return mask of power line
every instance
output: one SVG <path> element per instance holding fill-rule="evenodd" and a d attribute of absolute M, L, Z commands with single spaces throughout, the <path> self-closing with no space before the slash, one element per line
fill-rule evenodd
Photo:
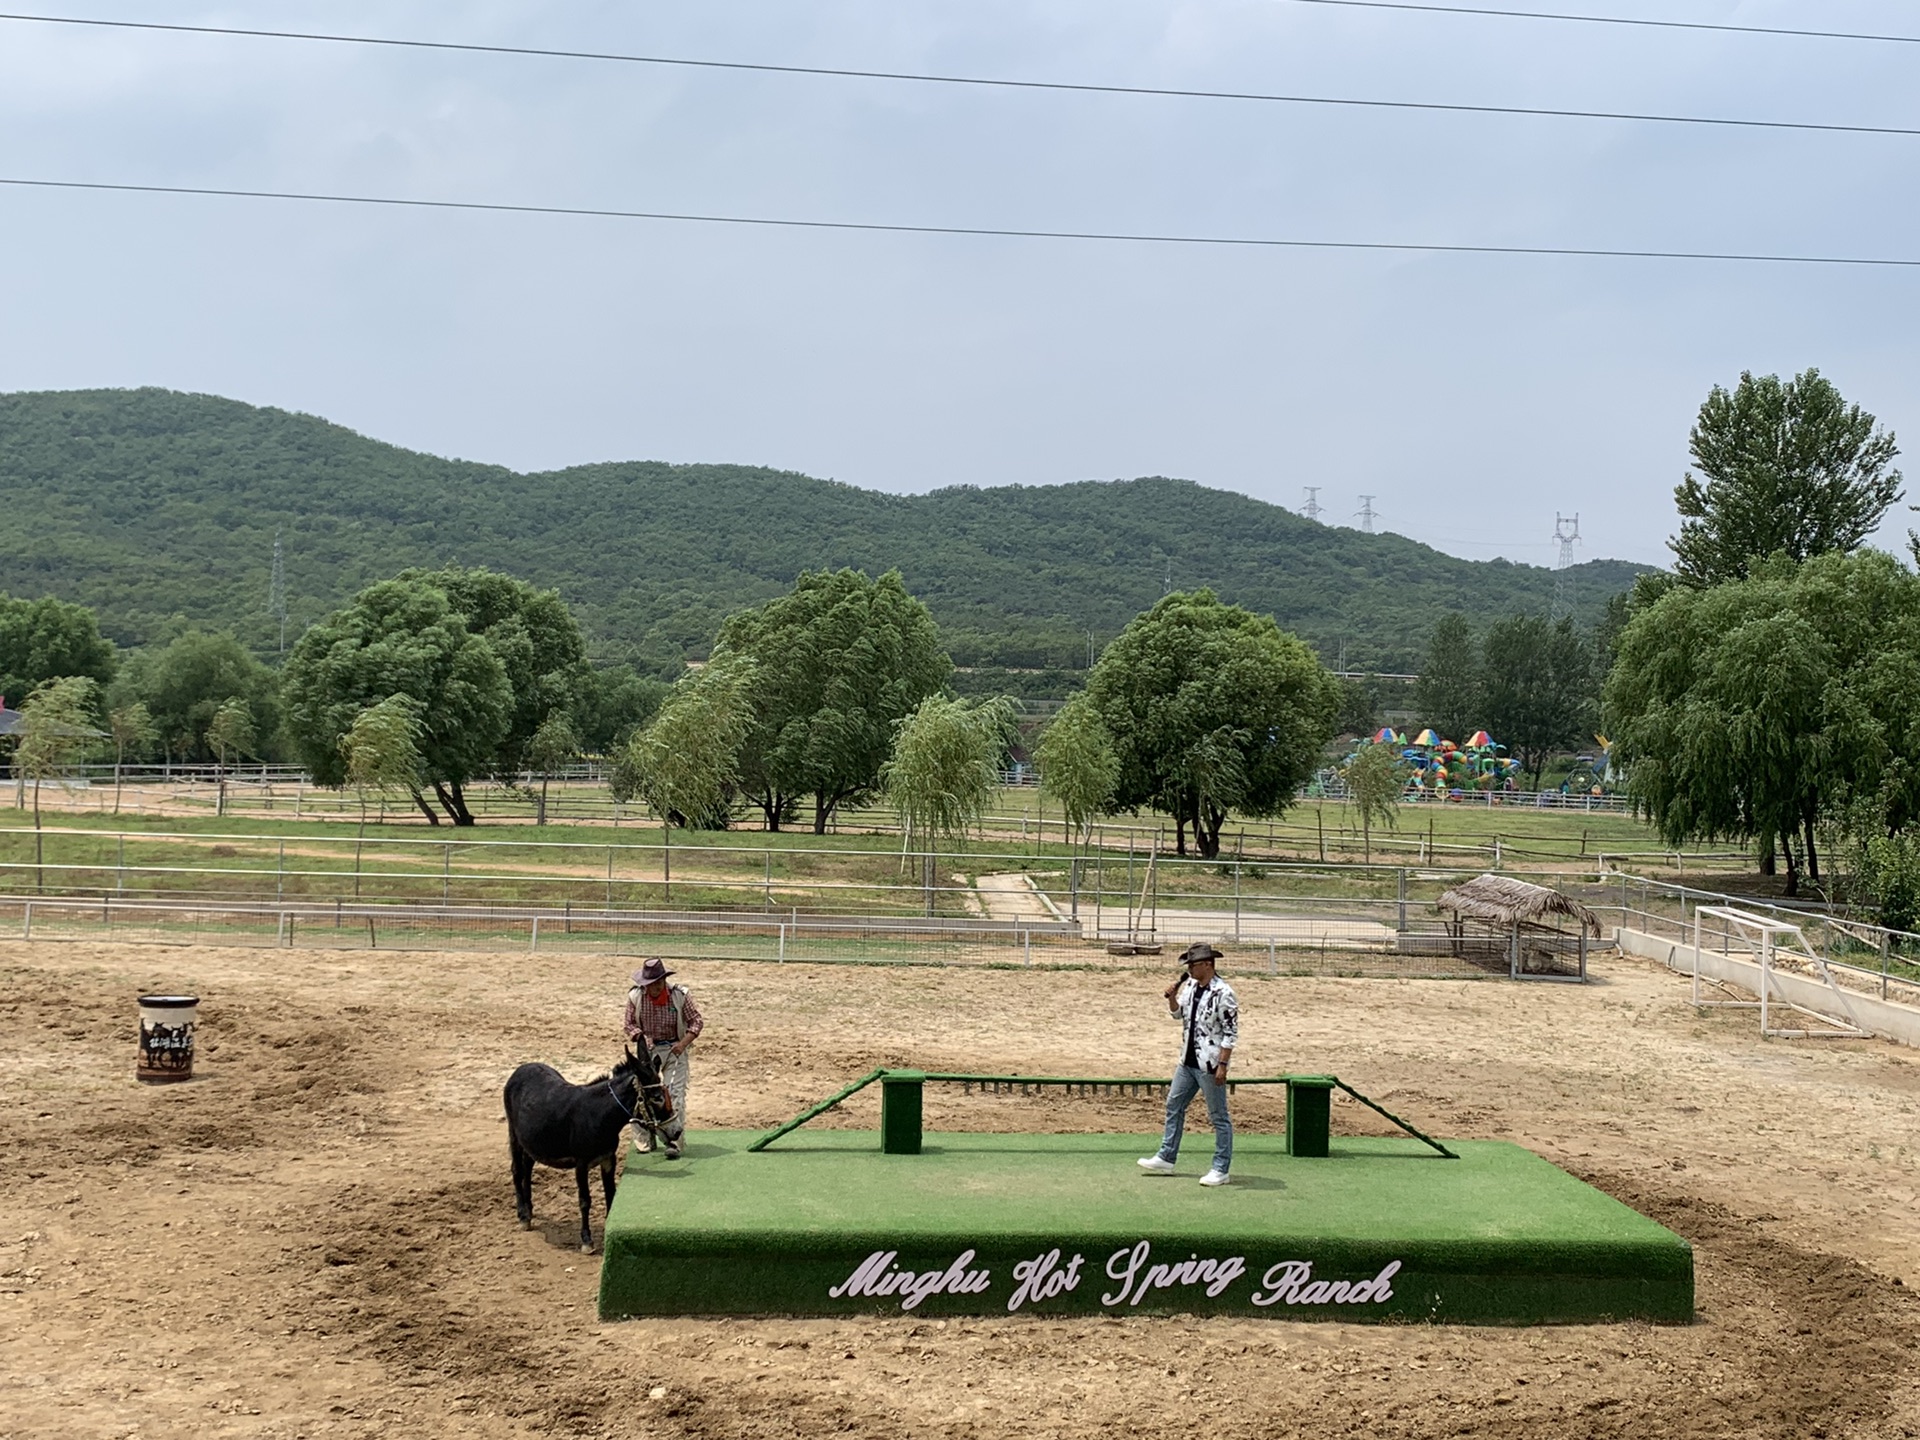
<path fill-rule="evenodd" d="M 1346 8 L 1567 22 L 1572 23 L 1864 42 L 1920 44 L 1920 36 L 1748 25 L 1519 10 L 1439 4 L 1412 3 L 1408 0 L 1285 0 L 1290 3 Z"/>
<path fill-rule="evenodd" d="M 310 42 L 502 56 L 535 57 L 657 66 L 1009 89 L 1407 111 L 1589 120 L 1865 135 L 1920 136 L 1920 128 L 1625 111 L 1593 110 L 1120 85 L 778 64 L 310 32 L 52 16 L 0 12 L 0 21 L 88 27 L 93 28 Z"/>
<path fill-rule="evenodd" d="M 1312 239 L 1247 236 L 1219 236 L 821 220 L 786 217 L 731 215 L 251 189 L 60 180 L 0 176 L 0 185 L 51 190 L 289 201 L 432 210 L 674 222 L 810 230 L 1225 247 L 1450 254 L 1699 261 L 1858 267 L 1920 268 L 1920 258 L 1583 247 Z"/>

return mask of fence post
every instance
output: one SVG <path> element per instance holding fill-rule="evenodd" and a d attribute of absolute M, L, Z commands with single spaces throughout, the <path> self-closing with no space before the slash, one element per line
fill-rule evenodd
<path fill-rule="evenodd" d="M 1269 957 L 1269 975 L 1277 975 L 1276 939 L 1270 936 L 1268 943 Z"/>
<path fill-rule="evenodd" d="M 1888 997 L 1890 961 L 1890 948 L 1891 932 L 1884 929 L 1881 931 L 1879 944 L 1882 967 L 1880 998 L 1885 1001 Z"/>
<path fill-rule="evenodd" d="M 779 924 L 779 933 L 777 957 L 780 963 L 784 963 L 787 931 L 787 925 L 783 922 Z"/>
<path fill-rule="evenodd" d="M 24 906 L 22 940 L 30 939 L 31 935 L 33 901 L 27 901 Z"/>
<path fill-rule="evenodd" d="M 116 894 L 124 895 L 125 867 L 125 837 L 123 832 L 118 838 L 118 848 Z"/>
<path fill-rule="evenodd" d="M 1398 932 L 1404 934 L 1407 929 L 1407 870 L 1402 866 L 1398 871 Z"/>
<path fill-rule="evenodd" d="M 1234 921 L 1233 938 L 1236 945 L 1241 939 L 1241 861 L 1237 854 L 1234 866 Z"/>
<path fill-rule="evenodd" d="M 450 895 L 450 869 L 451 843 L 443 845 L 443 906 L 449 903 Z"/>
<path fill-rule="evenodd" d="M 1031 930 L 1023 930 L 1022 934 L 1023 946 L 1023 956 L 1024 964 L 1030 967 L 1031 963 Z"/>
<path fill-rule="evenodd" d="M 285 841 L 281 840 L 278 847 L 278 865 L 276 877 L 276 903 L 284 901 L 285 845 Z"/>
<path fill-rule="evenodd" d="M 539 937 L 540 917 L 536 915 L 532 918 L 530 934 L 530 951 L 537 951 Z"/>
<path fill-rule="evenodd" d="M 281 948 L 287 948 L 288 938 L 289 917 L 285 911 L 281 911 L 278 916 L 278 921 L 276 939 L 276 947 Z"/>

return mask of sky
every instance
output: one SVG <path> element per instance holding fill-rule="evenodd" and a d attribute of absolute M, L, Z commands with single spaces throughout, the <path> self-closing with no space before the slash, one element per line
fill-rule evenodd
<path fill-rule="evenodd" d="M 890 491 L 1171 475 L 1297 508 L 1315 485 L 1328 522 L 1351 525 L 1368 494 L 1384 528 L 1462 556 L 1553 564 L 1555 516 L 1579 514 L 1579 555 L 1664 563 L 1693 415 L 1713 384 L 1816 367 L 1889 428 L 1920 446 L 1920 269 L 1253 248 L 821 231 L 0 187 L 0 391 L 158 385 L 317 414 L 395 445 L 530 470 L 623 458 L 763 464 Z M 0 176 L 913 224 L 1348 240 L 1920 257 L 1920 138 L 1032 91 L 0 23 Z M 1920 127 L 1920 46 L 1734 35 L 1248 0 L 871 0 L 511 3 L 507 0 L 201 6 L 97 2 L 37 12 L 770 63 L 1131 85 Z M 1528 0 L 1524 9 L 1920 34 L 1912 0 Z M 1911 516 L 1900 506 L 1879 543 L 1900 547 Z"/>

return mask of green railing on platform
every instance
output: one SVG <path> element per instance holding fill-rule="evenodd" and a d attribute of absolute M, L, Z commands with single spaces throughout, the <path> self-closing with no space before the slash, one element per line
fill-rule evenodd
<path fill-rule="evenodd" d="M 923 1083 L 962 1084 L 968 1094 L 976 1084 L 984 1094 L 1026 1094 L 1052 1087 L 1084 1095 L 1153 1093 L 1167 1089 L 1170 1080 L 1159 1077 L 1087 1077 L 911 1071 L 881 1067 L 858 1079 L 746 1147 L 756 1153 L 874 1082 L 886 1080 L 889 1076 L 912 1077 Z M 1284 1075 L 1233 1079 L 1228 1082 L 1229 1093 L 1241 1086 L 1286 1085 L 1289 1098 L 1289 1136 L 1294 1132 L 1292 1112 L 1297 1092 L 1308 1087 L 1324 1094 L 1335 1087 L 1374 1111 L 1405 1133 L 1425 1144 L 1447 1159 L 1459 1158 L 1444 1143 L 1431 1137 L 1338 1078 L 1330 1075 Z M 1325 1154 L 1323 1128 L 1318 1153 Z"/>

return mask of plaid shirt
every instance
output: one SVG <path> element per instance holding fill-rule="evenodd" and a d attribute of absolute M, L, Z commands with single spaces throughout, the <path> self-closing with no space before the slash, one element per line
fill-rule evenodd
<path fill-rule="evenodd" d="M 644 987 L 634 986 L 628 993 L 622 1027 L 629 1040 L 644 1038 L 651 1043 L 671 1043 L 683 1038 L 676 1024 L 674 1008 L 671 1003 L 657 1003 L 647 996 Z M 689 1041 L 699 1036 L 703 1028 L 703 1016 L 683 986 L 670 986 L 669 996 L 680 999 L 680 1018 L 684 1023 L 684 1038 Z"/>

